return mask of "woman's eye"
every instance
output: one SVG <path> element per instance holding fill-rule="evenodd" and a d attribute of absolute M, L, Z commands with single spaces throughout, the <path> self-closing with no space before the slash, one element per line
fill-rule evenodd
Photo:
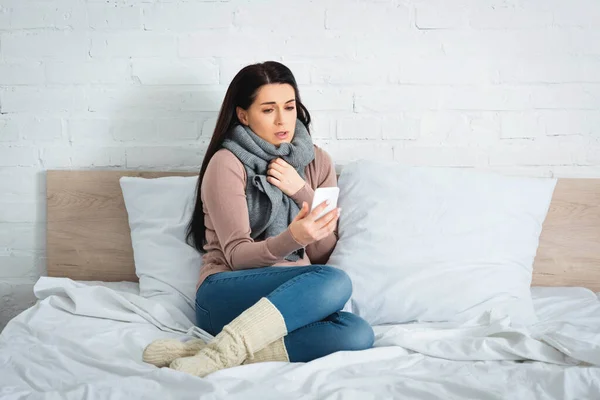
<path fill-rule="evenodd" d="M 265 113 L 268 113 L 274 110 L 270 109 L 266 109 L 262 111 Z"/>
<path fill-rule="evenodd" d="M 291 111 L 295 109 L 294 107 L 288 107 L 285 109 Z"/>

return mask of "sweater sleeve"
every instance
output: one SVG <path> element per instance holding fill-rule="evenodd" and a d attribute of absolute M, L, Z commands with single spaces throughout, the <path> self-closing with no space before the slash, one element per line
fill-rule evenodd
<path fill-rule="evenodd" d="M 309 258 L 313 264 L 326 264 L 328 261 L 336 245 L 338 238 L 337 225 L 335 229 L 336 230 L 324 238 L 305 247 Z M 322 156 L 319 162 L 318 168 L 319 174 L 319 179 L 317 187 L 332 187 L 337 186 L 337 179 L 334 165 L 330 156 L 324 151 L 324 150 L 318 149 Z M 308 202 L 310 208 L 314 192 L 310 186 L 305 185 L 312 193 Z"/>
<path fill-rule="evenodd" d="M 245 191 L 245 171 L 242 164 L 230 151 L 218 151 L 211 159 L 203 179 L 201 193 L 206 212 L 210 217 L 222 250 L 227 261 L 233 270 L 256 268 L 273 265 L 292 252 L 304 247 L 296 242 L 288 228 L 278 235 L 256 243 L 250 236 L 251 231 Z"/>

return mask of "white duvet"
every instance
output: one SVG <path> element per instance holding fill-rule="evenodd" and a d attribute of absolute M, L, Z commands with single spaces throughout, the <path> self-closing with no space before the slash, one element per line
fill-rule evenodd
<path fill-rule="evenodd" d="M 341 399 L 600 399 L 600 302 L 596 294 L 581 288 L 533 288 L 532 293 L 540 322 L 521 330 L 511 328 L 509 322 L 487 314 L 460 326 L 449 324 L 413 324 L 375 327 L 376 343 L 373 349 L 360 352 L 340 352 L 309 363 L 268 363 L 248 365 L 220 371 L 202 379 L 165 368 L 160 369 L 141 361 L 141 354 L 147 344 L 156 338 L 206 336 L 183 315 L 138 296 L 134 285 L 118 285 L 111 288 L 98 283 L 82 283 L 63 278 L 42 277 L 33 288 L 39 302 L 13 319 L 0 335 L 0 399 Z"/>

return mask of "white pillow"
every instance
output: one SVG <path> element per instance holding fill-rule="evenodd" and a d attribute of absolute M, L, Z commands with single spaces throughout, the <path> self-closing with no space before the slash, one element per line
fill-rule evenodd
<path fill-rule="evenodd" d="M 134 177 L 121 177 L 120 181 L 130 226 L 136 273 L 139 278 L 140 296 L 147 298 L 151 298 L 168 307 L 174 306 L 181 311 L 195 324 L 195 290 L 202 261 L 200 252 L 185 242 L 186 229 L 192 215 L 195 204 L 197 177 L 179 177 L 173 176 L 153 179 Z"/>
<path fill-rule="evenodd" d="M 353 281 L 353 294 L 345 309 L 365 318 L 371 325 L 415 321 L 462 321 L 478 316 L 487 311 L 494 311 L 494 316 L 509 317 L 515 325 L 528 324 L 536 320 L 530 293 L 533 261 L 536 253 L 542 226 L 550 203 L 556 179 L 513 177 L 467 169 L 404 166 L 391 162 L 377 162 L 360 160 L 347 165 L 339 178 L 341 217 L 339 223 L 339 240 L 328 264 L 345 270 Z"/>

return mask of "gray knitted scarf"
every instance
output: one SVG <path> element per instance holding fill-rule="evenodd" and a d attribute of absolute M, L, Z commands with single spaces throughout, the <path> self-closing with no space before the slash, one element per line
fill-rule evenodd
<path fill-rule="evenodd" d="M 304 169 L 315 157 L 313 143 L 305 125 L 297 119 L 294 136 L 291 143 L 282 143 L 277 147 L 256 135 L 248 126 L 236 125 L 229 133 L 228 137 L 223 142 L 222 147 L 228 149 L 241 161 L 245 168 L 247 176 L 246 193 L 252 239 L 264 239 L 277 235 L 286 230 L 289 225 L 298 213 L 299 209 L 295 202 L 278 188 L 267 181 L 267 171 L 270 160 L 281 158 L 294 167 L 301 177 L 305 179 Z M 300 249 L 284 257 L 289 261 L 296 261 L 304 257 L 304 249 Z"/>

